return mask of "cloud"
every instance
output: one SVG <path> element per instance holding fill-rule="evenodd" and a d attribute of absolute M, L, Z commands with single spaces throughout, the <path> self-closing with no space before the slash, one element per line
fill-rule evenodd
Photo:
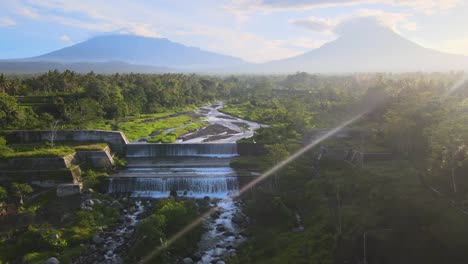
<path fill-rule="evenodd" d="M 156 10 L 152 9 L 147 6 L 121 0 L 115 0 L 111 6 L 108 2 L 87 0 L 78 1 L 56 0 L 52 1 L 40 0 L 29 0 L 30 6 L 19 9 L 19 13 L 25 16 L 46 21 L 50 21 L 69 26 L 101 32 L 118 32 L 128 34 L 133 34 L 148 37 L 159 37 L 161 36 L 153 26 L 148 21 L 152 22 L 157 15 Z"/>
<path fill-rule="evenodd" d="M 338 6 L 346 6 L 364 4 L 383 4 L 395 6 L 405 6 L 410 7 L 415 9 L 426 10 L 430 9 L 435 10 L 444 10 L 454 8 L 462 1 L 458 0 L 262 0 L 257 2 L 264 6 L 278 9 L 291 8 L 318 8 Z"/>
<path fill-rule="evenodd" d="M 37 11 L 30 8 L 28 8 L 23 6 L 18 8 L 17 13 L 22 16 L 32 19 L 36 19 L 40 16 Z"/>
<path fill-rule="evenodd" d="M 70 37 L 66 35 L 63 35 L 58 38 L 62 41 L 71 43 L 72 41 Z"/>
<path fill-rule="evenodd" d="M 335 17 L 332 19 L 326 19 L 315 17 L 310 17 L 303 19 L 291 20 L 289 24 L 309 30 L 320 33 L 335 34 L 339 34 L 339 29 L 345 25 L 357 20 L 361 20 L 365 19 L 367 23 L 374 24 L 378 23 L 390 28 L 398 33 L 400 24 L 402 28 L 409 30 L 413 30 L 418 27 L 414 22 L 410 22 L 409 19 L 412 15 L 408 13 L 398 12 L 387 12 L 376 9 L 360 9 L 349 15 Z"/>
<path fill-rule="evenodd" d="M 266 14 L 274 12 L 295 11 L 301 11 L 322 8 L 364 5 L 377 4 L 381 4 L 394 7 L 411 8 L 413 13 L 419 13 L 430 14 L 455 8 L 457 6 L 463 1 L 459 0 L 234 0 L 224 8 L 233 15 L 238 21 L 245 22 L 254 14 Z"/>
<path fill-rule="evenodd" d="M 17 23 L 13 20 L 7 17 L 1 17 L 0 20 L 0 27 L 7 27 L 16 25 Z"/>
<path fill-rule="evenodd" d="M 313 31 L 323 33 L 328 33 L 332 31 L 340 22 L 339 20 L 335 19 L 334 20 L 315 17 L 308 17 L 310 18 L 294 20 L 290 21 L 290 24 L 303 28 Z"/>

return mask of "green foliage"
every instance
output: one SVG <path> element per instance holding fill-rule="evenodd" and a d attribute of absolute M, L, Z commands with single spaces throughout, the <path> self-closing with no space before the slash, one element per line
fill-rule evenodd
<path fill-rule="evenodd" d="M 184 125 L 175 129 L 168 133 L 164 132 L 161 133 L 156 136 L 147 139 L 147 142 L 154 143 L 172 143 L 174 142 L 181 136 L 188 133 L 193 132 L 202 128 L 208 125 L 208 122 L 196 122 L 198 123 L 187 124 L 189 125 Z"/>
<path fill-rule="evenodd" d="M 9 261 L 23 257 L 23 259 L 30 261 L 33 263 L 38 260 L 44 255 L 39 252 L 61 252 L 67 247 L 68 243 L 61 235 L 62 235 L 60 231 L 48 226 L 28 226 L 26 230 L 18 231 L 16 243 L 6 243 L 2 244 L 0 249 L 2 259 Z"/>
<path fill-rule="evenodd" d="M 0 186 L 0 202 L 2 202 L 7 198 L 8 194 L 7 190 L 6 189 L 6 188 Z"/>
<path fill-rule="evenodd" d="M 65 234 L 69 239 L 70 245 L 78 245 L 83 242 L 90 239 L 94 235 L 98 233 L 98 227 L 108 227 L 116 223 L 119 216 L 119 212 L 116 208 L 104 205 L 105 204 L 95 204 L 93 207 L 93 211 L 80 211 L 75 214 L 68 224 Z"/>
<path fill-rule="evenodd" d="M 172 198 L 157 201 L 156 209 L 152 215 L 138 224 L 136 232 L 137 243 L 130 249 L 127 259 L 128 262 L 135 262 L 144 257 L 157 248 L 164 246 L 167 240 L 177 232 L 196 218 L 198 214 L 194 202 L 189 200 L 176 201 Z M 201 235 L 201 226 L 181 237 L 173 244 L 154 255 L 151 261 L 156 262 L 173 262 L 175 257 L 184 255 L 195 249 Z"/>
<path fill-rule="evenodd" d="M 104 172 L 96 172 L 92 170 L 88 170 L 82 174 L 82 178 L 84 179 L 84 188 L 86 189 L 90 188 L 95 189 L 101 189 L 104 184 L 105 180 L 108 176 L 108 174 Z"/>
<path fill-rule="evenodd" d="M 172 128 L 181 126 L 189 123 L 193 120 L 187 115 L 178 115 L 180 116 L 175 116 L 164 118 L 147 117 L 135 119 L 127 122 L 123 122 L 119 124 L 119 129 L 123 131 L 129 140 L 133 140 L 147 136 L 155 132 L 163 131 Z"/>
<path fill-rule="evenodd" d="M 113 158 L 115 166 L 118 168 L 121 168 L 126 166 L 127 165 L 127 161 L 124 158 L 115 156 Z"/>
<path fill-rule="evenodd" d="M 48 252 L 32 252 L 30 253 L 26 253 L 28 254 L 24 255 L 23 260 L 25 263 L 32 264 L 38 264 L 42 263 L 49 258 L 54 255 L 54 253 Z"/>
<path fill-rule="evenodd" d="M 13 158 L 21 158 L 44 157 L 63 157 L 73 153 L 77 151 L 84 151 L 103 150 L 107 145 L 107 143 L 100 143 L 92 142 L 88 143 L 78 142 L 66 142 L 56 141 L 53 147 L 46 143 L 15 144 L 7 145 L 9 146 L 4 145 L 5 151 L 0 153 L 0 159 Z M 0 149 L 2 149 L 1 140 L 0 138 Z"/>
<path fill-rule="evenodd" d="M 77 151 L 93 151 L 102 150 L 108 146 L 107 143 L 92 143 L 90 144 L 83 145 L 79 145 L 72 147 Z"/>
<path fill-rule="evenodd" d="M 16 196 L 19 198 L 21 204 L 23 203 L 23 199 L 25 195 L 30 193 L 34 191 L 33 190 L 31 186 L 29 184 L 25 183 L 18 183 L 14 182 L 16 183 L 12 183 L 11 188 L 11 192 Z"/>

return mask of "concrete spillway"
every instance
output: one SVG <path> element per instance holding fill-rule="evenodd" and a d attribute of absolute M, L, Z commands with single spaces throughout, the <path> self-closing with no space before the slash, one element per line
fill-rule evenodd
<path fill-rule="evenodd" d="M 169 196 L 171 192 L 176 192 L 178 196 L 198 197 L 199 198 L 206 196 L 218 198 L 224 198 L 230 195 L 236 194 L 238 190 L 238 183 L 236 177 L 215 176 L 217 177 L 144 177 L 140 178 L 136 177 L 129 177 L 111 178 L 109 185 L 109 192 L 114 193 L 130 193 L 136 197 L 148 197 L 157 198 Z"/>
<path fill-rule="evenodd" d="M 116 193 L 129 194 L 136 197 L 150 197 L 155 198 L 166 197 L 175 192 L 178 196 L 199 197 L 207 196 L 221 198 L 236 194 L 239 188 L 236 171 L 229 167 L 229 162 L 232 157 L 237 156 L 237 143 L 202 143 L 180 144 L 127 144 L 127 168 L 109 178 L 108 193 Z"/>
<path fill-rule="evenodd" d="M 136 144 L 127 144 L 127 157 L 131 158 L 136 157 L 171 157 L 182 156 L 187 157 L 191 156 L 208 157 L 233 157 L 238 155 L 236 143 L 201 143 L 179 144 Z"/>

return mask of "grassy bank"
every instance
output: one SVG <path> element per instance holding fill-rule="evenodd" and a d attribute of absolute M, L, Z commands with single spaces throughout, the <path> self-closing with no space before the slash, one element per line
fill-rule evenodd
<path fill-rule="evenodd" d="M 57 141 L 53 147 L 45 143 L 12 144 L 8 145 L 1 151 L 0 155 L 0 159 L 17 158 L 23 158 L 46 157 L 63 157 L 73 153 L 80 150 L 85 151 L 99 150 L 103 150 L 107 145 L 107 143 L 100 143 L 92 142 L 88 143 L 84 142 L 71 142 Z"/>

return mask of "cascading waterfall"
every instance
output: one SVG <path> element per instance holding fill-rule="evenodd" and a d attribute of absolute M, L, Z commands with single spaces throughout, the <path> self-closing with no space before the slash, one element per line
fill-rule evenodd
<path fill-rule="evenodd" d="M 184 196 L 200 198 L 207 196 L 215 198 L 223 198 L 237 193 L 238 189 L 237 177 L 179 177 L 157 178 L 140 178 L 123 177 L 119 178 L 111 178 L 109 184 L 109 192 L 114 193 L 128 193 L 135 197 L 145 197 L 158 198 L 170 196 L 171 191 L 176 191 L 178 196 Z"/>
<path fill-rule="evenodd" d="M 127 144 L 127 157 L 158 157 L 165 156 L 163 157 L 172 156 L 194 156 L 217 157 L 233 157 L 238 155 L 236 143 L 196 143 L 192 144 Z"/>
<path fill-rule="evenodd" d="M 237 156 L 237 144 L 231 143 L 204 143 L 199 144 L 127 144 L 128 169 L 123 170 L 109 178 L 108 192 L 126 194 L 136 197 L 144 197 L 159 198 L 169 196 L 171 192 L 176 192 L 178 196 L 184 196 L 200 198 L 207 196 L 214 198 L 225 198 L 231 195 L 235 195 L 239 189 L 237 176 L 234 170 L 229 167 L 229 157 Z"/>

